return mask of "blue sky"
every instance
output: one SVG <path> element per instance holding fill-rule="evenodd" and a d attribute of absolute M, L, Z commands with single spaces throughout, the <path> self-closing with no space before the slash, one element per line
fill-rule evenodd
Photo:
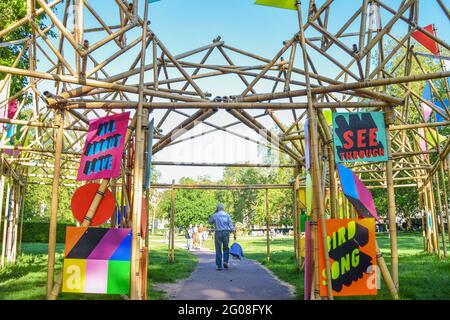
<path fill-rule="evenodd" d="M 226 44 L 257 54 L 270 59 L 281 49 L 283 41 L 291 38 L 298 30 L 298 23 L 296 11 L 253 5 L 254 0 L 162 0 L 150 5 L 149 17 L 152 29 L 173 55 L 208 44 L 219 35 Z M 241 139 L 238 147 L 231 143 L 232 148 L 237 149 L 230 152 L 222 145 L 229 142 L 222 133 L 218 133 L 199 140 L 200 147 L 205 150 L 220 146 L 219 150 L 211 150 L 207 159 L 185 154 L 192 147 L 180 145 L 163 150 L 155 159 L 159 160 L 208 162 L 237 162 L 247 160 L 259 162 L 253 148 L 250 152 L 251 144 L 243 144 Z M 449 22 L 434 0 L 422 0 L 420 7 L 420 25 L 424 26 L 433 23 L 437 26 L 440 37 L 449 42 Z M 362 0 L 335 0 L 329 22 L 335 33 L 361 4 Z M 206 173 L 216 180 L 221 177 L 222 168 L 185 168 L 161 167 L 163 182 L 170 182 L 172 178 L 178 179 L 183 176 L 195 177 Z M 235 78 L 225 77 L 221 80 L 209 81 L 198 81 L 200 86 L 214 95 L 239 94 L 242 90 L 242 84 Z M 114 0 L 90 0 L 89 3 L 109 25 L 118 24 L 118 10 L 116 5 L 107 5 Z M 136 46 L 135 54 L 116 61 L 110 66 L 110 74 L 117 73 L 119 69 L 127 68 L 136 54 L 139 46 Z M 321 69 L 319 72 L 330 77 L 334 76 L 330 63 L 323 59 L 319 59 L 315 61 Z M 96 58 L 101 61 L 118 48 L 113 43 L 98 50 Z M 233 120 L 225 111 L 211 118 L 211 122 L 222 125 Z M 345 65 L 350 60 L 341 50 L 334 49 L 329 52 Z M 407 30 L 406 24 L 401 23 L 392 32 L 400 38 Z M 105 35 L 90 33 L 85 36 L 92 44 Z M 85 26 L 94 27 L 93 17 L 85 11 Z M 402 0 L 386 1 L 390 7 L 397 9 Z M 139 36 L 138 28 L 127 36 L 130 42 Z M 184 118 L 178 115 L 167 120 L 170 125 Z M 303 16 L 306 20 L 306 9 L 309 1 L 303 0 Z M 391 18 L 391 14 L 382 13 L 383 24 Z M 359 18 L 352 27 L 350 31 L 359 31 Z M 139 11 L 143 11 L 144 0 L 139 0 Z M 347 46 L 358 41 L 354 39 L 346 39 Z M 198 133 L 209 128 L 200 126 L 194 132 Z M 233 61 L 237 64 L 244 64 L 248 62 L 244 59 Z M 271 91 L 269 87 L 260 87 L 259 92 Z M 58 5 L 58 15 L 62 16 L 63 6 Z M 212 57 L 210 63 L 223 63 L 216 58 Z M 444 0 L 445 4 L 450 8 L 450 0 Z M 66 50 L 65 55 L 70 60 L 70 52 Z M 307 36 L 313 36 L 314 32 L 309 30 Z M 157 123 L 161 114 L 155 113 Z M 325 0 L 316 1 L 319 7 Z M 297 53 L 298 65 L 302 60 Z M 232 55 L 232 59 L 238 58 Z"/>

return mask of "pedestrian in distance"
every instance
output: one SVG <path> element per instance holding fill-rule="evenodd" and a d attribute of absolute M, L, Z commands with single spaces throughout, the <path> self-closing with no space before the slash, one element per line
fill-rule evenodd
<path fill-rule="evenodd" d="M 187 247 L 188 251 L 192 251 L 193 243 L 193 231 L 192 224 L 190 224 L 189 227 L 186 228 L 185 233 L 185 237 L 187 241 Z"/>
<path fill-rule="evenodd" d="M 215 231 L 214 237 L 216 257 L 216 262 L 217 270 L 221 272 L 222 268 L 228 269 L 229 253 L 229 237 L 230 233 L 234 233 L 234 240 L 236 240 L 236 235 L 235 228 L 232 222 L 230 215 L 224 211 L 224 204 L 218 204 L 215 213 L 210 216 L 208 220 L 210 224 L 214 225 Z"/>

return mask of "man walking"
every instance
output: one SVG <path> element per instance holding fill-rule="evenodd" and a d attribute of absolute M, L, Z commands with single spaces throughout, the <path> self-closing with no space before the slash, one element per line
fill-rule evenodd
<path fill-rule="evenodd" d="M 216 260 L 217 270 L 220 271 L 222 270 L 222 257 L 223 259 L 223 267 L 228 270 L 229 252 L 229 236 L 230 232 L 234 232 L 234 238 L 236 241 L 236 234 L 234 226 L 231 219 L 230 215 L 224 211 L 224 204 L 218 204 L 216 208 L 216 212 L 208 218 L 208 222 L 214 225 L 215 229 L 215 242 Z M 223 248 L 223 254 L 221 253 Z"/>
<path fill-rule="evenodd" d="M 187 247 L 188 251 L 192 251 L 193 243 L 193 231 L 192 224 L 190 224 L 189 227 L 186 228 L 185 233 L 185 237 L 187 241 Z"/>

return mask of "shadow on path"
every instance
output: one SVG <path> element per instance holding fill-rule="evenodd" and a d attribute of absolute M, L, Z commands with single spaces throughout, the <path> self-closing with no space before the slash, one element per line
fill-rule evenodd
<path fill-rule="evenodd" d="M 166 292 L 168 300 L 289 300 L 294 298 L 293 289 L 287 285 L 283 283 L 279 280 L 260 264 L 254 261 L 245 259 L 241 260 L 234 260 L 230 257 L 229 270 L 216 271 L 215 262 L 215 253 L 206 249 L 191 252 L 198 257 L 199 262 L 196 269 L 189 278 L 172 284 L 159 284 L 158 288 Z"/>

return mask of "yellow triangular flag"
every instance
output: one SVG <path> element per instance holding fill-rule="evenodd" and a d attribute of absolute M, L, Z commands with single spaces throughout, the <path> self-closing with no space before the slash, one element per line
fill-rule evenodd
<path fill-rule="evenodd" d="M 437 140 L 436 129 L 429 129 L 431 130 L 426 130 L 426 138 L 428 143 L 434 146 L 435 144 L 434 140 L 435 139 Z M 447 138 L 447 137 L 440 134 L 439 135 L 439 143 L 441 143 L 446 142 Z M 433 136 L 434 138 L 433 140 Z"/>
<path fill-rule="evenodd" d="M 300 188 L 298 194 L 299 203 L 300 209 L 306 209 L 306 188 Z"/>
<path fill-rule="evenodd" d="M 260 5 L 275 7 L 285 9 L 293 10 L 297 10 L 296 5 L 295 6 L 296 1 L 294 0 L 256 0 L 255 4 Z"/>
<path fill-rule="evenodd" d="M 323 110 L 323 114 L 325 118 L 328 125 L 331 126 L 332 124 L 332 111 L 330 110 Z"/>

